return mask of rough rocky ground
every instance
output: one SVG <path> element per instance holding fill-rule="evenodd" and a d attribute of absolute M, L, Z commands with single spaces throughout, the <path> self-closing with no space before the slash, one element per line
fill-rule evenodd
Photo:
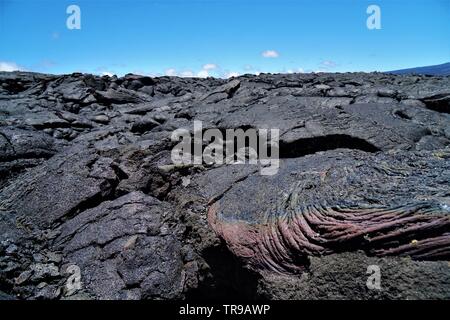
<path fill-rule="evenodd" d="M 450 298 L 450 77 L 400 76 L 377 73 L 262 75 L 248 75 L 228 80 L 163 77 L 157 78 L 129 75 L 122 78 L 76 74 L 61 76 L 14 72 L 0 74 L 0 299 L 217 299 L 221 298 L 270 299 L 395 299 Z M 204 128 L 279 128 L 281 166 L 277 176 L 261 176 L 257 166 L 248 164 L 213 166 L 173 166 L 170 158 L 172 130 L 183 128 L 193 130 L 193 120 L 202 120 Z M 369 265 L 377 265 L 381 272 L 381 291 L 366 287 Z M 75 268 L 80 269 L 81 289 L 67 287 Z"/>

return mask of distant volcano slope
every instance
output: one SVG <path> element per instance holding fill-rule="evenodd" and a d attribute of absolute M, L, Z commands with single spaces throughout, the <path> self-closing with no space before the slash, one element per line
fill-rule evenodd
<path fill-rule="evenodd" d="M 416 74 L 423 75 L 444 76 L 449 76 L 450 74 L 450 62 L 448 63 L 444 63 L 444 64 L 428 66 L 411 68 L 399 70 L 391 71 L 387 73 L 389 73 L 401 75 L 409 75 Z"/>

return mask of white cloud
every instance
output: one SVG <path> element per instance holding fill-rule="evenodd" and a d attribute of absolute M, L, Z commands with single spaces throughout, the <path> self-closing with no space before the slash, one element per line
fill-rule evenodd
<path fill-rule="evenodd" d="M 295 69 L 296 68 L 292 69 L 288 69 L 286 72 L 290 74 L 295 73 L 303 73 L 305 72 L 303 68 L 299 68 Z"/>
<path fill-rule="evenodd" d="M 225 78 L 238 77 L 240 74 L 237 72 L 228 72 L 224 74 Z"/>
<path fill-rule="evenodd" d="M 215 64 L 211 63 L 206 63 L 208 64 L 203 65 L 202 70 L 201 70 L 197 73 L 197 77 L 204 78 L 208 77 L 210 76 L 209 72 L 218 68 L 219 67 Z"/>
<path fill-rule="evenodd" d="M 104 76 L 113 77 L 114 74 L 112 72 L 104 71 L 106 72 L 102 72 L 101 75 Z"/>
<path fill-rule="evenodd" d="M 200 71 L 196 72 L 190 71 L 192 70 L 187 70 L 180 72 L 179 72 L 174 68 L 170 68 L 166 70 L 165 71 L 165 75 L 168 76 L 190 77 L 195 77 L 205 78 L 210 76 L 209 71 L 218 67 L 216 65 L 208 64 L 207 64 L 203 66 L 203 67 Z"/>
<path fill-rule="evenodd" d="M 181 74 L 181 77 L 194 77 L 194 73 L 192 71 L 188 70 L 185 71 L 184 70 Z"/>
<path fill-rule="evenodd" d="M 277 58 L 279 57 L 279 53 L 277 51 L 273 50 L 265 50 L 267 51 L 262 52 L 262 56 L 266 58 Z"/>
<path fill-rule="evenodd" d="M 99 66 L 101 67 L 97 67 L 94 71 L 94 73 L 99 75 L 102 76 L 107 76 L 111 77 L 115 75 L 117 73 L 111 68 L 110 68 L 103 66 Z"/>
<path fill-rule="evenodd" d="M 258 75 L 262 73 L 262 72 L 259 68 L 248 64 L 243 67 L 244 73 L 249 74 Z"/>
<path fill-rule="evenodd" d="M 0 61 L 0 71 L 12 72 L 13 71 L 23 71 L 26 70 L 22 68 L 15 63 L 13 62 Z"/>
<path fill-rule="evenodd" d="M 205 78 L 214 76 L 219 77 L 225 78 L 236 77 L 241 74 L 238 72 L 233 72 L 226 70 L 221 69 L 218 65 L 212 63 L 209 63 L 202 65 L 201 70 L 190 69 L 186 69 L 182 72 L 178 71 L 174 68 L 170 68 L 165 70 L 165 75 L 168 76 L 191 77 Z"/>
<path fill-rule="evenodd" d="M 328 60 L 324 60 L 326 61 L 322 61 L 321 64 L 323 67 L 328 68 L 332 68 L 336 66 L 337 65 L 334 61 Z"/>
<path fill-rule="evenodd" d="M 174 68 L 170 68 L 166 70 L 165 71 L 165 75 L 168 76 L 176 76 L 177 74 L 176 70 Z"/>
<path fill-rule="evenodd" d="M 205 78 L 209 76 L 208 70 L 202 70 L 198 72 L 197 75 L 197 76 L 201 78 Z"/>
<path fill-rule="evenodd" d="M 217 65 L 212 63 L 208 63 L 208 64 L 203 65 L 203 70 L 207 70 L 207 71 L 216 69 L 218 67 Z"/>

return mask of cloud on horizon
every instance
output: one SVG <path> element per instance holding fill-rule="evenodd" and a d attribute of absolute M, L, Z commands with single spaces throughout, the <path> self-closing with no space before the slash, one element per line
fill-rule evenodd
<path fill-rule="evenodd" d="M 219 66 L 213 63 L 208 63 L 203 65 L 201 69 L 199 71 L 185 70 L 179 72 L 174 68 L 172 68 L 166 69 L 164 74 L 167 76 L 189 77 L 194 77 L 205 78 L 211 76 L 210 72 L 215 72 L 218 77 L 217 70 L 220 69 Z"/>
<path fill-rule="evenodd" d="M 15 63 L 14 62 L 0 61 L 0 71 L 12 72 L 13 71 L 25 71 L 27 70 L 21 67 Z"/>
<path fill-rule="evenodd" d="M 240 75 L 240 73 L 239 72 L 229 71 L 231 72 L 227 72 L 224 74 L 224 78 L 228 78 L 241 76 Z"/>
<path fill-rule="evenodd" d="M 337 63 L 331 60 L 326 60 L 321 62 L 321 66 L 325 68 L 333 68 L 337 66 Z"/>
<path fill-rule="evenodd" d="M 267 50 L 263 52 L 262 51 L 262 56 L 265 58 L 277 58 L 279 57 L 279 53 L 277 51 L 273 50 Z"/>
<path fill-rule="evenodd" d="M 207 71 L 217 69 L 218 67 L 217 65 L 212 63 L 208 63 L 208 64 L 203 65 L 203 70 L 209 70 Z"/>

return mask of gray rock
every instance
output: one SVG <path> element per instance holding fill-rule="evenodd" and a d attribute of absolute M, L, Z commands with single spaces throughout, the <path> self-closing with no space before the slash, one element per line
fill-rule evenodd
<path fill-rule="evenodd" d="M 12 244 L 8 246 L 5 251 L 6 253 L 6 254 L 10 255 L 15 253 L 18 249 L 18 247 L 16 245 Z"/>
<path fill-rule="evenodd" d="M 60 276 L 60 275 L 58 267 L 53 264 L 46 264 L 39 263 L 35 264 L 32 264 L 30 268 L 33 273 L 31 277 L 31 280 L 35 282 L 44 280 L 57 277 Z"/>
<path fill-rule="evenodd" d="M 16 285 L 20 285 L 22 284 L 29 280 L 31 276 L 33 273 L 33 271 L 29 270 L 23 272 L 15 279 L 15 283 Z"/>

